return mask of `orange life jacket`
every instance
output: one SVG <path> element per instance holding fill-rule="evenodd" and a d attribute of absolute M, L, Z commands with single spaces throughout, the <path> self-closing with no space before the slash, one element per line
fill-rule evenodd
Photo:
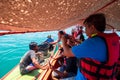
<path fill-rule="evenodd" d="M 80 59 L 80 70 L 81 70 L 80 72 L 89 80 L 114 80 L 115 78 L 116 70 L 116 66 L 118 61 L 119 55 L 119 38 L 117 34 L 116 33 L 104 34 L 106 33 L 103 33 L 96 35 L 99 36 L 105 40 L 107 48 L 107 56 L 108 54 L 107 60 L 106 62 L 102 62 L 89 58 L 84 58 Z"/>

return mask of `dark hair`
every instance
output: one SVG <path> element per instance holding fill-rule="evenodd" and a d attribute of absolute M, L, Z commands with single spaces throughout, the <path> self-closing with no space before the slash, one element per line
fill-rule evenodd
<path fill-rule="evenodd" d="M 62 35 L 66 34 L 63 32 L 65 31 L 59 31 L 58 33 Z"/>
<path fill-rule="evenodd" d="M 31 42 L 29 45 L 29 49 L 32 50 L 34 50 L 35 47 L 38 46 L 36 42 Z"/>
<path fill-rule="evenodd" d="M 94 25 L 97 30 L 101 32 L 105 31 L 106 26 L 106 22 L 105 15 L 102 13 L 96 13 L 98 14 L 93 14 L 89 16 L 89 17 L 85 19 L 84 24 L 88 25 L 89 26 Z"/>

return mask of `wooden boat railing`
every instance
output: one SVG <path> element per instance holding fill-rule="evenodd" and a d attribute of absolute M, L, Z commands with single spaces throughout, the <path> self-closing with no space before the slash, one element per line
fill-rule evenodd
<path fill-rule="evenodd" d="M 38 78 L 38 80 L 51 80 L 51 75 L 52 71 L 49 67 L 49 69 L 43 71 Z M 51 66 L 52 65 L 54 65 L 55 67 L 55 65 L 57 61 L 57 60 L 52 59 L 58 56 L 56 55 L 59 55 L 60 51 L 58 50 L 53 57 L 53 58 L 50 59 Z"/>

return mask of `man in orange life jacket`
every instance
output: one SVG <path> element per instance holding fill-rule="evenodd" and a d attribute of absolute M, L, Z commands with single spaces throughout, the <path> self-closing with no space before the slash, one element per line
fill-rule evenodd
<path fill-rule="evenodd" d="M 115 74 L 116 64 L 118 60 L 119 52 L 119 39 L 117 35 L 118 34 L 113 33 L 109 34 L 105 34 L 104 32 L 106 27 L 105 28 L 106 22 L 106 20 L 104 14 L 100 13 L 98 13 L 96 14 L 90 15 L 89 17 L 85 19 L 84 24 L 86 28 L 86 33 L 89 38 L 82 43 L 82 44 L 75 46 L 72 47 L 72 49 L 68 47 L 68 40 L 64 37 L 66 36 L 62 36 L 62 42 L 64 51 L 64 55 L 70 57 L 76 56 L 79 60 L 80 59 L 79 67 L 78 72 L 76 78 L 76 80 L 87 80 L 85 79 L 92 80 L 111 80 L 115 79 Z"/>

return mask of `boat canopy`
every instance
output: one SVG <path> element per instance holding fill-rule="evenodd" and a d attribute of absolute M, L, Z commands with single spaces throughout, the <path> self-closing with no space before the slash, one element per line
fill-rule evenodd
<path fill-rule="evenodd" d="M 82 24 L 82 23 L 85 19 L 88 16 L 95 13 L 103 13 L 106 15 L 107 21 L 107 26 L 112 27 L 116 28 L 114 29 L 120 30 L 120 0 L 0 0 L 0 30 L 6 30 L 14 32 L 27 32 L 46 31 L 57 30 L 61 30 L 67 28 L 76 24 Z"/>

